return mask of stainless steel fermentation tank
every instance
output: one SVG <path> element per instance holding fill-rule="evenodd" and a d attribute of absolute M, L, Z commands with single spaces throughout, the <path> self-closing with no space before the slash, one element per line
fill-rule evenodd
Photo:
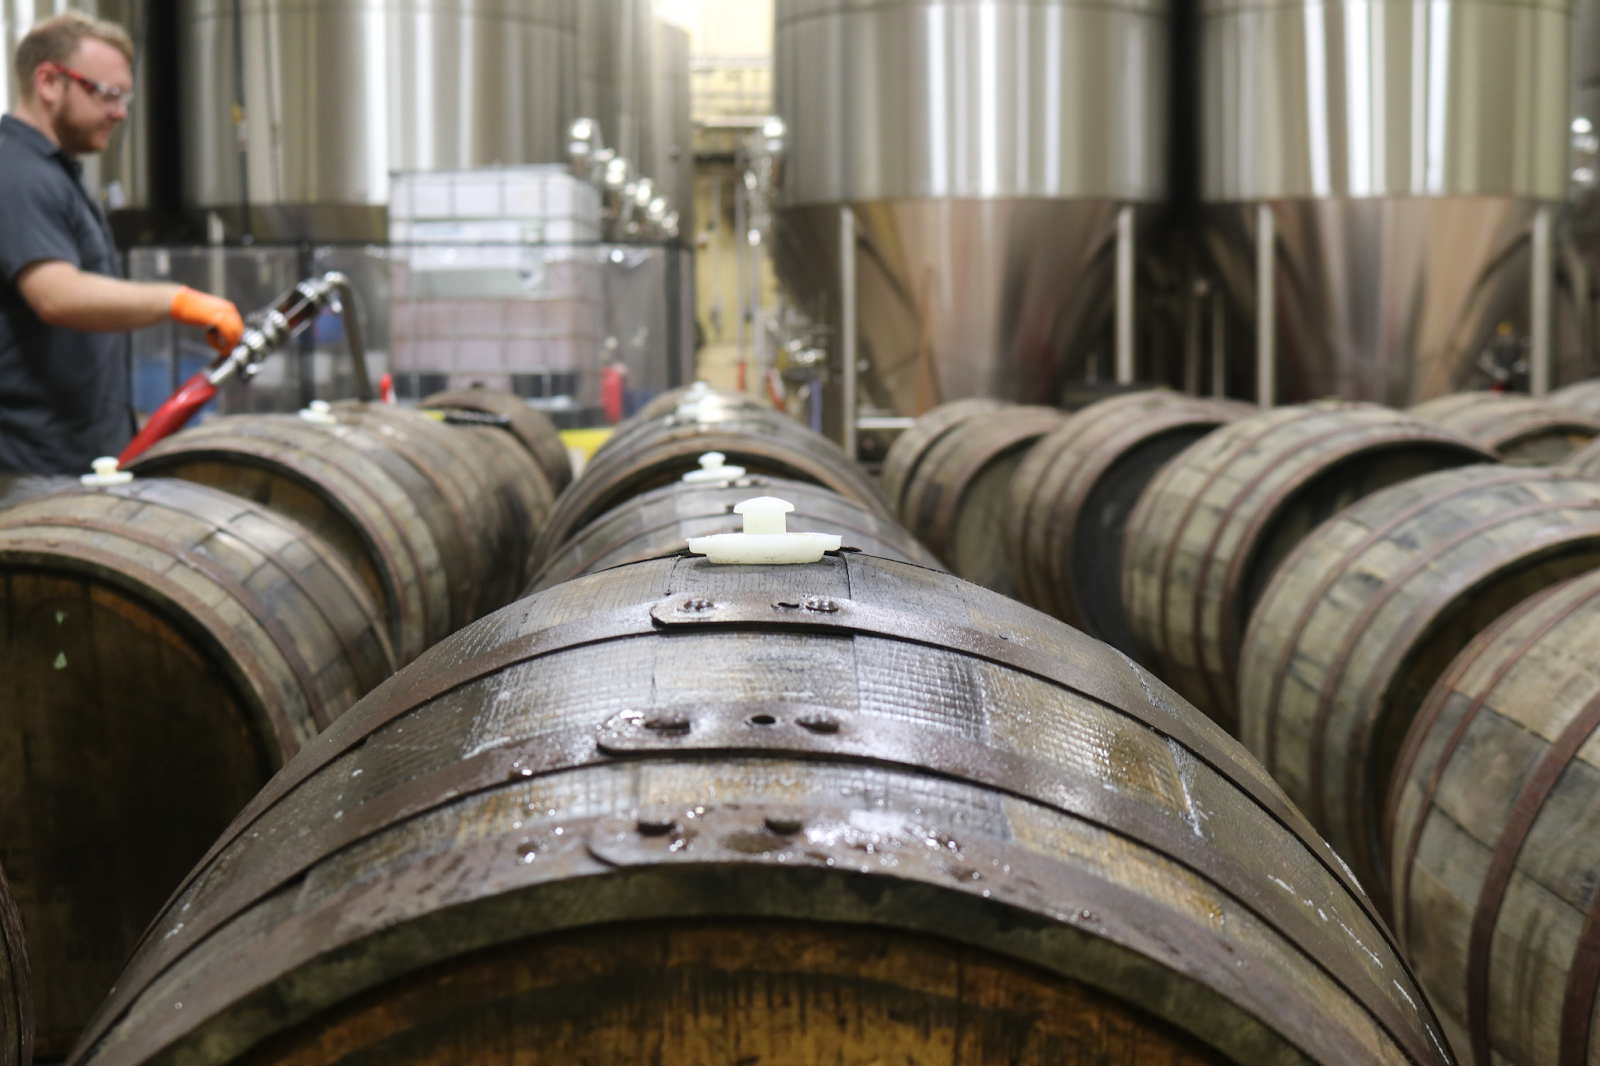
<path fill-rule="evenodd" d="M 390 172 L 565 161 L 567 124 L 580 113 L 579 7 L 604 6 L 578 0 L 182 0 L 184 204 L 192 210 L 219 212 L 235 234 L 244 220 L 239 208 L 248 193 L 250 227 L 257 238 L 377 239 L 383 236 Z M 243 96 L 243 130 L 235 127 L 234 104 Z"/>
<path fill-rule="evenodd" d="M 1109 344 L 1121 209 L 1156 204 L 1165 196 L 1168 23 L 1164 0 L 882 0 L 776 0 L 775 104 L 787 127 L 775 263 L 792 295 L 836 331 L 829 407 L 834 432 L 846 381 L 842 354 L 859 344 L 860 401 L 908 415 L 939 401 L 979 394 L 1053 403 L 1065 379 L 1082 377 L 1086 359 L 1098 350 L 1110 377 Z M 858 253 L 841 259 L 841 218 L 853 219 Z M 854 293 L 858 332 L 839 328 Z M 1123 217 L 1125 251 L 1130 247 L 1132 212 Z M 854 270 L 853 287 L 839 277 Z"/>
<path fill-rule="evenodd" d="M 1211 204 L 1209 240 L 1222 280 L 1256 334 L 1256 388 L 1282 403 L 1329 395 L 1405 404 L 1474 384 L 1478 354 L 1503 321 L 1535 350 L 1552 348 L 1553 224 L 1568 187 L 1568 4 L 1563 0 L 1498 0 L 1492 4 L 1441 0 L 1201 0 L 1202 195 Z"/>
<path fill-rule="evenodd" d="M 652 0 L 576 0 L 580 56 L 579 106 L 583 115 L 598 120 L 605 145 L 630 161 L 634 174 L 647 173 L 655 152 L 654 125 L 651 104 L 655 63 L 655 23 Z"/>
<path fill-rule="evenodd" d="M 1577 288 L 1587 281 L 1591 298 L 1587 325 L 1596 360 L 1600 358 L 1600 275 L 1600 0 L 1578 0 L 1575 12 L 1572 52 L 1573 84 L 1574 211 L 1572 234 L 1580 260 L 1571 272 L 1576 275 L 1587 274 L 1578 279 Z"/>
<path fill-rule="evenodd" d="M 690 38 L 686 29 L 658 19 L 654 27 L 653 73 L 655 79 L 651 127 L 654 156 L 645 170 L 652 178 L 657 194 L 667 197 L 672 210 L 679 212 L 679 233 L 693 234 L 693 177 L 694 163 L 693 124 L 690 96 Z"/>

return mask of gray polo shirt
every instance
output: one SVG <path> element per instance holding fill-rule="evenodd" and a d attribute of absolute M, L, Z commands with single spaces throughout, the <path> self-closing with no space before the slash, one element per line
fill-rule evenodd
<path fill-rule="evenodd" d="M 90 333 L 45 325 L 21 296 L 14 279 L 25 266 L 44 260 L 62 260 L 86 272 L 118 277 L 121 272 L 112 232 L 101 208 L 82 183 L 81 166 L 32 126 L 10 115 L 0 117 L 0 473 L 71 474 L 86 472 L 94 457 L 119 454 L 135 429 L 130 401 L 131 342 L 128 333 Z"/>

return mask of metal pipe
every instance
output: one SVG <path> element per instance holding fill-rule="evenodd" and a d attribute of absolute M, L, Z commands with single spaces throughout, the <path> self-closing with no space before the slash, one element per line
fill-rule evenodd
<path fill-rule="evenodd" d="M 1256 273 L 1257 291 L 1257 403 L 1263 408 L 1271 408 L 1275 402 L 1276 388 L 1275 279 L 1275 218 L 1270 204 L 1262 203 L 1257 209 Z"/>
<path fill-rule="evenodd" d="M 1192 279 L 1186 303 L 1185 326 L 1183 388 L 1186 395 L 1199 396 L 1200 389 L 1201 337 L 1208 285 L 1205 279 L 1196 277 Z"/>
<path fill-rule="evenodd" d="M 1134 311 L 1135 295 L 1135 250 L 1134 207 L 1125 204 L 1117 215 L 1115 344 L 1116 350 L 1115 381 L 1121 385 L 1131 385 L 1135 379 Z"/>
<path fill-rule="evenodd" d="M 241 0 L 232 0 L 232 32 L 234 87 L 234 98 L 231 115 L 235 129 L 242 216 L 241 232 L 244 243 L 249 244 L 253 238 L 249 175 L 249 140 L 245 107 L 245 53 L 243 39 L 243 13 Z"/>
<path fill-rule="evenodd" d="M 748 254 L 746 197 L 747 193 L 743 181 L 734 182 L 734 258 L 736 290 L 736 336 L 738 364 L 741 368 L 747 367 L 749 354 L 747 340 L 747 273 L 746 258 Z M 748 389 L 748 380 L 741 380 L 740 385 Z"/>
<path fill-rule="evenodd" d="M 375 399 L 366 362 L 366 349 L 358 310 L 356 292 L 348 277 L 341 272 L 327 272 L 321 281 L 331 289 L 333 298 L 329 305 L 330 309 L 341 316 L 348 354 L 352 364 L 352 373 L 358 399 L 369 402 Z"/>
<path fill-rule="evenodd" d="M 840 207 L 839 228 L 839 273 L 841 288 L 841 343 L 843 406 L 843 424 L 841 442 L 847 455 L 852 459 L 857 458 L 857 375 L 858 371 L 857 338 L 856 246 L 857 234 L 853 211 L 847 204 Z"/>
<path fill-rule="evenodd" d="M 1226 322 L 1226 294 L 1220 285 L 1212 290 L 1211 343 L 1211 362 L 1212 374 L 1211 395 L 1216 398 L 1225 398 L 1227 389 Z"/>
<path fill-rule="evenodd" d="M 1531 344 L 1529 367 L 1530 378 L 1529 389 L 1531 396 L 1539 397 L 1547 394 L 1551 386 L 1552 354 L 1552 279 L 1553 267 L 1552 242 L 1552 206 L 1543 203 L 1538 209 L 1533 222 L 1530 306 Z"/>

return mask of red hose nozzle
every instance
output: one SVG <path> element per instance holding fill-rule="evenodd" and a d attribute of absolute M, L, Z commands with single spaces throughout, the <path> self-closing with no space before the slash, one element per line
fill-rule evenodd
<path fill-rule="evenodd" d="M 145 425 L 118 457 L 119 465 L 124 468 L 159 441 L 183 428 L 193 415 L 217 394 L 217 388 L 202 371 L 191 377 L 155 411 Z"/>

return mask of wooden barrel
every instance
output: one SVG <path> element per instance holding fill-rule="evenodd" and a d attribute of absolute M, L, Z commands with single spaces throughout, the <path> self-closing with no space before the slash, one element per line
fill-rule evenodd
<path fill-rule="evenodd" d="M 1488 627 L 1459 655 L 1433 688 L 1406 738 L 1391 789 L 1385 827 L 1395 879 L 1395 926 L 1464 1063 L 1502 1062 L 1512 1066 L 1579 1066 L 1595 1060 L 1593 1017 L 1600 974 L 1600 768 L 1592 738 L 1600 721 L 1600 573 L 1589 573 L 1532 597 Z"/>
<path fill-rule="evenodd" d="M 558 430 L 547 415 L 529 406 L 525 400 L 513 394 L 491 389 L 477 387 L 440 392 L 426 397 L 417 405 L 422 408 L 477 412 L 507 419 L 506 427 L 533 457 L 545 479 L 552 496 L 560 492 L 572 479 L 571 462 Z"/>
<path fill-rule="evenodd" d="M 809 566 L 719 566 L 697 557 L 658 559 L 583 577 L 525 599 L 445 642 L 370 696 L 265 789 L 200 864 L 130 963 L 72 1061 L 83 1064 L 553 1061 L 658 1062 L 1023 1062 L 1444 1064 L 1443 1038 L 1368 899 L 1252 758 L 1156 679 L 1108 647 L 1018 603 L 925 567 L 841 552 Z"/>
<path fill-rule="evenodd" d="M 66 490 L 76 490 L 81 484 L 79 477 L 55 476 L 15 475 L 0 474 L 0 510 L 39 496 Z"/>
<path fill-rule="evenodd" d="M 1592 477 L 1600 477 L 1600 441 L 1595 441 L 1572 453 L 1560 466 L 1567 471 L 1579 473 Z"/>
<path fill-rule="evenodd" d="M 465 615 L 457 618 L 457 627 L 502 607 L 518 596 L 538 568 L 536 542 L 554 504 L 554 494 L 535 457 L 522 446 L 515 435 L 501 428 L 470 425 L 441 426 L 427 418 L 387 404 L 339 404 L 332 409 L 342 425 L 372 426 L 418 470 L 428 474 L 430 486 L 441 489 L 453 521 L 447 529 L 458 533 L 470 560 L 470 577 L 476 596 Z"/>
<path fill-rule="evenodd" d="M 184 481 L 139 479 L 127 485 L 37 498 L 0 514 L 0 785 L 0 847 L 29 939 L 41 1058 L 63 1056 L 144 929 L 189 868 L 278 766 L 393 671 L 394 661 L 380 607 L 340 556 L 307 529 L 246 500 Z"/>
<path fill-rule="evenodd" d="M 1130 629 L 1159 675 L 1232 733 L 1239 726 L 1235 677 L 1244 629 L 1253 607 L 1281 559 L 1313 528 L 1355 501 L 1386 486 L 1438 470 L 1493 459 L 1492 454 L 1444 428 L 1377 405 L 1326 401 L 1262 412 L 1215 431 L 1169 462 L 1147 486 L 1127 523 L 1122 578 L 1124 608 Z"/>
<path fill-rule="evenodd" d="M 1592 417 L 1600 417 L 1600 378 L 1581 381 L 1552 391 L 1543 398 L 1548 402 L 1579 411 Z"/>
<path fill-rule="evenodd" d="M 30 969 L 20 915 L 11 896 L 4 870 L 0 868 L 0 1066 L 30 1066 L 33 1048 L 33 1016 Z"/>
<path fill-rule="evenodd" d="M 714 420 L 719 412 L 730 412 L 760 410 L 772 410 L 745 393 L 713 388 L 703 381 L 697 381 L 689 385 L 665 391 L 654 397 L 636 412 L 613 427 L 612 436 L 600 447 L 601 452 L 614 441 L 624 438 L 643 425 L 678 415 L 681 408 L 693 407 L 701 411 L 704 420 Z"/>
<path fill-rule="evenodd" d="M 902 510 L 910 530 L 959 576 L 1006 595 L 1015 592 L 1005 545 L 1012 477 L 1031 448 L 1070 417 L 1059 409 L 1035 406 L 1008 406 L 974 415 L 957 423 L 928 449 L 905 490 Z"/>
<path fill-rule="evenodd" d="M 1409 413 L 1445 426 L 1495 452 L 1506 463 L 1528 466 L 1550 466 L 1558 464 L 1600 434 L 1600 416 L 1586 414 L 1562 405 L 1529 397 L 1481 391 L 1448 395 L 1413 406 Z"/>
<path fill-rule="evenodd" d="M 331 409 L 332 423 L 313 422 L 293 415 L 248 415 L 213 419 L 152 447 L 132 468 L 140 474 L 176 477 L 216 487 L 262 504 L 311 528 L 343 554 L 386 605 L 391 632 L 403 663 L 450 632 L 514 598 L 536 570 L 534 548 L 538 529 L 552 505 L 544 478 L 531 456 L 502 429 L 443 425 L 421 414 L 385 405 L 337 404 Z"/>
<path fill-rule="evenodd" d="M 844 548 L 942 570 L 941 566 L 902 526 L 833 492 L 812 484 L 751 474 L 725 484 L 672 484 L 635 497 L 590 523 L 547 561 L 525 596 L 585 574 L 686 550 L 686 538 L 741 531 L 744 519 L 732 510 L 739 502 L 758 496 L 776 496 L 794 504 L 795 510 L 786 517 L 789 530 L 841 533 Z"/>
<path fill-rule="evenodd" d="M 912 425 L 896 438 L 885 455 L 880 482 L 880 488 L 891 510 L 905 522 L 909 517 L 903 509 L 905 491 L 914 477 L 920 464 L 930 449 L 946 434 L 967 419 L 996 410 L 1005 405 L 1002 401 L 985 398 L 967 398 L 940 405 L 919 416 Z"/>
<path fill-rule="evenodd" d="M 1217 427 L 1256 411 L 1244 403 L 1193 398 L 1161 388 L 1108 398 L 1075 413 L 1030 450 L 1012 478 L 1006 530 L 1006 546 L 1017 597 L 1130 654 L 1136 647 L 1121 606 L 1121 548 L 1127 521 L 1142 490 L 1165 462 Z"/>
<path fill-rule="evenodd" d="M 1600 482 L 1558 472 L 1501 466 L 1477 466 L 1422 477 L 1370 496 L 1314 532 L 1281 566 L 1251 619 L 1240 668 L 1242 738 L 1379 900 L 1387 900 L 1388 880 L 1380 829 L 1392 769 L 1402 740 L 1430 687 L 1461 648 L 1499 615 L 1535 591 L 1600 564 Z"/>
<path fill-rule="evenodd" d="M 539 556 L 549 558 L 584 526 L 627 500 L 655 488 L 678 481 L 682 475 L 699 468 L 699 456 L 709 452 L 723 452 L 727 464 L 745 468 L 749 473 L 819 484 L 888 518 L 893 517 L 871 480 L 837 445 L 783 414 L 768 408 L 724 406 L 717 403 L 639 423 L 631 430 L 610 439 L 557 502 L 540 543 Z"/>

